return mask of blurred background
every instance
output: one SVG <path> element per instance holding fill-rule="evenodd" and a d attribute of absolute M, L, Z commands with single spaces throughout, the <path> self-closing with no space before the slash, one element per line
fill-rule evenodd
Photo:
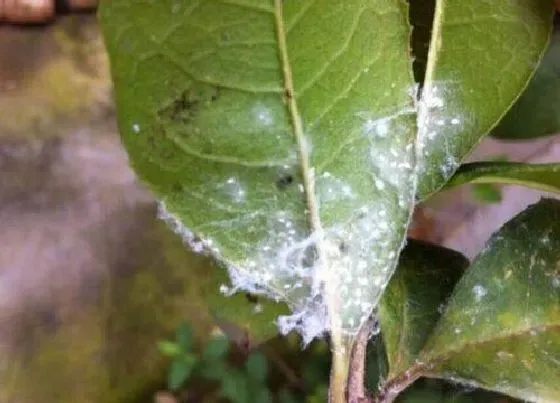
<path fill-rule="evenodd" d="M 226 333 L 230 347 L 211 346 L 217 357 L 226 356 L 234 364 L 247 362 L 250 348 L 260 343 L 249 329 L 236 327 L 219 320 L 222 298 L 217 285 L 228 280 L 212 263 L 185 250 L 178 239 L 155 217 L 155 202 L 130 169 L 117 132 L 108 63 L 95 15 L 95 1 L 52 2 L 4 0 L 0 5 L 0 403 L 59 402 L 135 402 L 218 401 L 210 386 L 217 380 L 201 375 L 182 396 L 166 393 L 170 350 L 173 346 L 160 343 L 181 327 L 183 336 L 203 345 Z M 441 194 L 418 208 L 410 236 L 451 247 L 472 258 L 496 228 L 543 195 L 521 187 L 470 186 Z M 329 362 L 325 344 L 318 343 L 304 354 L 313 365 L 304 366 L 297 338 L 272 341 L 261 347 L 244 375 L 229 367 L 220 371 L 234 386 L 244 382 L 260 382 L 274 392 L 275 399 L 285 401 L 323 401 Z M 485 139 L 473 153 L 470 160 L 497 159 L 531 162 L 560 162 L 560 136 L 549 133 L 537 139 Z M 259 301 L 250 296 L 238 296 L 231 308 L 259 311 Z M 560 57 L 557 45 L 549 68 L 560 82 Z M 262 372 L 271 374 L 259 381 Z"/>

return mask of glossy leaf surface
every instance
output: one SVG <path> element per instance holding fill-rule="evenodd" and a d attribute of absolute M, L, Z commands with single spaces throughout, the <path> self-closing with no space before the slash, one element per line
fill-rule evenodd
<path fill-rule="evenodd" d="M 529 208 L 508 223 L 492 237 L 484 251 L 478 256 L 456 287 L 449 304 L 436 329 L 420 357 L 421 362 L 430 362 L 432 376 L 442 377 L 501 392 L 515 397 L 532 401 L 556 401 L 560 395 L 559 379 L 560 375 L 560 268 L 560 201 L 546 199 Z"/>
<path fill-rule="evenodd" d="M 551 37 L 548 48 L 539 66 L 525 91 L 500 122 L 497 127 L 493 129 L 492 135 L 498 138 L 506 140 L 517 140 L 533 138 L 553 134 L 560 133 L 560 29 L 557 27 Z"/>
<path fill-rule="evenodd" d="M 380 304 L 379 316 L 389 367 L 389 376 L 405 371 L 414 361 L 430 334 L 441 314 L 447 298 L 452 293 L 454 285 L 459 279 L 468 265 L 468 260 L 459 253 L 455 251 L 418 241 L 410 240 L 404 249 L 396 271 L 389 284 Z"/>

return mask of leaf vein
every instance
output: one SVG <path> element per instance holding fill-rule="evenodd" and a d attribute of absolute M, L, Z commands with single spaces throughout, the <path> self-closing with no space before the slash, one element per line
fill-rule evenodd
<path fill-rule="evenodd" d="M 202 153 L 193 149 L 175 133 L 169 132 L 166 136 L 176 144 L 181 151 L 191 156 L 209 161 L 218 163 L 236 165 L 253 168 L 274 167 L 279 167 L 284 166 L 293 162 L 288 158 L 283 160 L 273 161 L 275 160 L 253 161 L 246 161 L 234 156 L 216 155 Z"/>
<path fill-rule="evenodd" d="M 302 6 L 300 10 L 295 16 L 292 21 L 290 21 L 286 26 L 285 32 L 287 36 L 293 28 L 302 20 L 304 16 L 307 12 L 313 5 L 317 1 L 315 0 L 309 0 L 306 4 Z"/>
<path fill-rule="evenodd" d="M 324 63 L 322 67 L 307 83 L 303 84 L 301 89 L 296 93 L 296 97 L 301 98 L 305 92 L 315 84 L 328 70 L 331 65 L 339 58 L 345 53 L 355 36 L 360 21 L 367 7 L 362 7 L 358 13 L 353 21 L 348 35 L 345 39 L 340 48 Z"/>
<path fill-rule="evenodd" d="M 239 0 L 217 0 L 221 3 L 225 5 L 229 5 L 253 11 L 262 12 L 272 14 L 274 13 L 274 9 L 263 6 L 259 6 L 255 4 L 249 4 Z"/>

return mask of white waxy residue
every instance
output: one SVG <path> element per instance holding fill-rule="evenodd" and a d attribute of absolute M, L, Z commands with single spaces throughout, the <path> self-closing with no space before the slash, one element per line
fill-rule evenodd
<path fill-rule="evenodd" d="M 486 288 L 479 284 L 475 284 L 477 285 L 473 286 L 472 291 L 474 295 L 476 301 L 479 302 L 481 301 L 483 297 L 487 295 L 487 291 Z"/>
<path fill-rule="evenodd" d="M 375 309 L 396 265 L 404 240 L 414 201 L 415 187 L 414 110 L 407 106 L 386 116 L 371 116 L 360 114 L 363 119 L 352 135 L 354 141 L 363 145 L 347 166 L 340 166 L 334 159 L 328 168 L 309 167 L 306 180 L 299 183 L 290 164 L 279 169 L 281 178 L 288 175 L 296 193 L 306 195 L 305 183 L 313 190 L 313 203 L 307 202 L 305 211 L 294 211 L 291 202 L 282 204 L 287 193 L 274 194 L 262 204 L 262 210 L 247 212 L 249 206 L 258 196 L 260 190 L 252 187 L 246 179 L 232 172 L 229 177 L 220 177 L 208 183 L 209 205 L 216 206 L 224 217 L 214 223 L 199 224 L 205 233 L 196 237 L 167 210 L 164 202 L 160 203 L 159 215 L 195 250 L 209 252 L 227 267 L 231 284 L 220 287 L 221 293 L 230 294 L 241 290 L 255 294 L 263 294 L 276 300 L 287 302 L 292 309 L 292 315 L 280 317 L 277 324 L 284 334 L 295 329 L 302 334 L 305 343 L 329 330 L 334 323 L 329 316 L 334 305 L 343 332 L 354 335 Z M 275 124 L 272 111 L 258 103 L 251 112 L 253 118 L 262 126 Z M 312 207 L 322 223 L 316 227 L 309 220 Z M 236 229 L 242 234 L 246 233 L 253 239 L 236 239 Z M 222 238 L 222 229 L 233 240 Z M 310 142 L 306 139 L 304 147 L 310 151 Z"/>
<path fill-rule="evenodd" d="M 237 203 L 241 203 L 245 201 L 247 192 L 244 186 L 240 182 L 237 178 L 233 177 L 229 177 L 225 182 L 220 185 L 220 186 L 233 202 Z"/>
<path fill-rule="evenodd" d="M 354 199 L 356 196 L 351 186 L 343 180 L 334 176 L 328 172 L 326 172 L 321 175 L 317 176 L 315 182 L 315 187 L 319 203 L 338 202 L 342 199 Z"/>
<path fill-rule="evenodd" d="M 448 82 L 437 82 L 435 83 L 429 83 L 423 88 L 420 99 L 418 102 L 418 133 L 416 146 L 417 150 L 419 172 L 426 170 L 430 164 L 434 164 L 433 156 L 441 156 L 441 151 L 446 152 L 441 160 L 439 167 L 439 171 L 442 176 L 446 178 L 450 176 L 459 165 L 455 157 L 453 146 L 453 142 L 454 136 L 461 132 L 460 124 L 465 120 L 460 111 L 455 110 L 448 98 L 453 95 L 452 87 L 452 83 Z M 432 158 L 429 165 L 425 163 L 428 156 Z"/>
<path fill-rule="evenodd" d="M 272 110 L 264 105 L 260 103 L 254 106 L 253 112 L 256 119 L 259 125 L 264 126 L 270 126 L 274 124 L 274 116 Z"/>

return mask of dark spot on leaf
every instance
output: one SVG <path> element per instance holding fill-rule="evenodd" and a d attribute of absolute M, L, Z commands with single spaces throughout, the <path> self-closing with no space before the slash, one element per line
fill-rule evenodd
<path fill-rule="evenodd" d="M 339 251 L 342 253 L 346 253 L 348 251 L 348 247 L 346 243 L 343 241 L 341 241 L 339 245 Z"/>
<path fill-rule="evenodd" d="M 283 190 L 295 181 L 291 174 L 287 174 L 282 176 L 276 181 L 276 185 L 279 190 Z"/>
<path fill-rule="evenodd" d="M 247 293 L 246 292 L 245 296 L 248 302 L 255 304 L 258 303 L 258 297 L 257 297 L 254 295 Z"/>
<path fill-rule="evenodd" d="M 219 97 L 219 89 L 218 87 L 214 87 L 214 91 L 215 90 L 211 96 L 211 101 L 216 101 Z"/>
<path fill-rule="evenodd" d="M 182 92 L 168 103 L 158 110 L 158 117 L 164 121 L 171 121 L 172 123 L 187 124 L 194 118 L 201 108 L 206 107 L 219 98 L 219 88 L 215 86 L 195 83 L 190 87 Z"/>

